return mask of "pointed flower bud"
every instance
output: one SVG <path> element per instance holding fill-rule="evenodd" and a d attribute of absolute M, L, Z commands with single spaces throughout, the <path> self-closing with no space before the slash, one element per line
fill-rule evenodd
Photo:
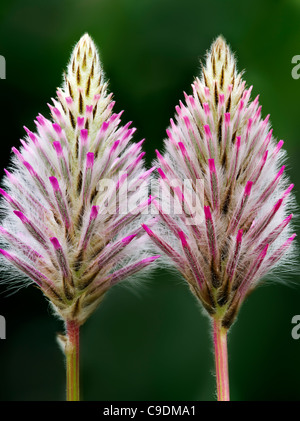
<path fill-rule="evenodd" d="M 283 141 L 276 142 L 270 129 L 269 115 L 263 120 L 257 97 L 253 102 L 250 98 L 252 87 L 246 88 L 241 73 L 237 72 L 235 59 L 223 38 L 219 37 L 213 44 L 200 78 L 196 78 L 192 86 L 193 95 L 185 95 L 186 103 L 176 107 L 177 114 L 167 131 L 164 154 L 157 153 L 156 164 L 160 180 L 156 203 L 162 223 L 152 230 L 146 229 L 150 237 L 185 277 L 191 288 L 210 315 L 226 329 L 231 326 L 244 299 L 270 270 L 291 259 L 293 253 L 290 210 L 292 184 L 289 188 L 287 175 L 283 176 L 285 166 L 281 166 L 284 155 L 282 149 Z M 189 179 L 189 193 L 198 203 L 198 209 L 204 209 L 203 217 L 199 220 L 188 218 L 186 211 L 186 190 L 180 190 L 179 212 L 173 205 L 179 188 L 172 185 L 175 178 L 182 186 Z M 196 190 L 197 180 L 202 180 L 203 189 Z"/>
<path fill-rule="evenodd" d="M 3 189 L 1 189 L 3 217 L 0 233 L 2 247 L 1 258 L 10 268 L 15 267 L 34 282 L 50 300 L 57 313 L 68 323 L 82 324 L 95 309 L 110 286 L 150 265 L 155 259 L 147 249 L 148 236 L 139 226 L 144 219 L 143 212 L 148 206 L 148 183 L 149 172 L 145 171 L 141 145 L 130 142 L 135 129 L 129 128 L 130 124 L 121 125 L 121 113 L 113 113 L 112 95 L 107 93 L 107 87 L 96 47 L 89 35 L 85 34 L 76 45 L 72 53 L 62 88 L 57 90 L 57 97 L 49 107 L 52 117 L 48 119 L 40 115 L 36 118 L 36 133 L 26 128 L 27 137 L 22 142 L 21 149 L 13 148 L 14 155 L 10 173 L 6 171 Z M 134 192 L 119 188 L 119 179 L 125 174 L 128 185 L 136 184 Z M 124 206 L 132 200 L 133 206 Z M 144 184 L 138 184 L 137 180 L 143 180 Z"/>

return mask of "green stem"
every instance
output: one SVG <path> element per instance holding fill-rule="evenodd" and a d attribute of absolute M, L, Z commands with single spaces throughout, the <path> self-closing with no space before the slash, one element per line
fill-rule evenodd
<path fill-rule="evenodd" d="M 214 344 L 215 358 L 216 378 L 217 386 L 217 393 L 218 401 L 230 401 L 229 386 L 228 363 L 227 344 L 227 329 L 223 328 L 219 320 L 214 320 L 213 329 Z"/>
<path fill-rule="evenodd" d="M 66 354 L 66 364 L 67 386 L 67 401 L 80 401 L 79 390 L 79 326 L 77 322 L 73 321 L 66 321 L 66 338 L 67 340 L 65 352 Z"/>

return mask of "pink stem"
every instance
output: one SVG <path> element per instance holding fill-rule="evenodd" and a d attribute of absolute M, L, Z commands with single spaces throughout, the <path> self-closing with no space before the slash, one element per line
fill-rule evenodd
<path fill-rule="evenodd" d="M 217 383 L 217 395 L 218 401 L 230 401 L 229 386 L 228 363 L 227 346 L 227 329 L 223 328 L 220 321 L 214 319 L 213 331 L 215 358 L 216 379 Z"/>
<path fill-rule="evenodd" d="M 79 324 L 75 321 L 67 321 L 66 325 L 67 343 L 66 350 L 67 388 L 67 401 L 80 401 L 79 384 Z"/>

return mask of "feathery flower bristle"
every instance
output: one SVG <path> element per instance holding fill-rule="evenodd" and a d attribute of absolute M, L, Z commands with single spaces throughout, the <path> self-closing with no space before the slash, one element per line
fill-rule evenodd
<path fill-rule="evenodd" d="M 291 245 L 296 235 L 291 235 L 290 216 L 286 216 L 293 199 L 287 177 L 281 164 L 285 154 L 282 148 L 283 141 L 276 142 L 269 121 L 269 116 L 262 118 L 258 98 L 250 99 L 252 87 L 247 89 L 241 75 L 237 70 L 235 59 L 224 39 L 220 36 L 213 44 L 202 70 L 201 78 L 196 78 L 192 86 L 193 95 L 185 94 L 185 105 L 181 102 L 176 108 L 176 116 L 167 130 L 164 155 L 157 151 L 157 165 L 160 178 L 156 187 L 158 198 L 155 202 L 162 222 L 152 229 L 144 228 L 152 240 L 173 262 L 188 282 L 192 291 L 202 303 L 207 311 L 226 328 L 230 327 L 244 298 L 269 271 L 292 256 Z M 194 197 L 198 204 L 191 214 L 193 200 L 188 197 Z M 202 180 L 203 189 L 197 190 L 197 180 Z M 203 208 L 204 212 L 199 221 L 195 217 Z M 168 209 L 172 209 L 174 213 L 169 214 Z M 174 188 L 174 179 L 178 184 Z"/>
<path fill-rule="evenodd" d="M 48 119 L 41 115 L 36 116 L 36 133 L 24 127 L 27 135 L 20 149 L 12 148 L 14 154 L 10 171 L 5 170 L 6 174 L 1 191 L 3 219 L 0 231 L 2 244 L 5 249 L 1 250 L 2 260 L 13 265 L 38 285 L 51 302 L 59 315 L 67 322 L 74 321 L 79 325 L 83 323 L 97 306 L 110 286 L 146 267 L 155 260 L 147 248 L 147 236 L 139 226 L 145 219 L 143 213 L 149 205 L 147 183 L 151 172 L 145 170 L 141 148 L 143 141 L 136 143 L 130 142 L 135 129 L 130 127 L 131 123 L 121 126 L 121 112 L 117 114 L 112 112 L 114 104 L 111 94 L 107 94 L 107 87 L 96 47 L 89 35 L 85 34 L 74 48 L 64 79 L 63 87 L 57 90 L 57 97 L 49 106 L 52 118 Z M 128 206 L 126 212 L 122 211 L 126 202 L 142 204 L 138 206 Z M 120 189 L 122 181 L 127 183 L 128 189 Z"/>

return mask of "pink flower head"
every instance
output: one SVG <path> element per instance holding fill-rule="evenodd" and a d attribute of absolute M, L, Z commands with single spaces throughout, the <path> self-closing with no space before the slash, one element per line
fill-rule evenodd
<path fill-rule="evenodd" d="M 58 89 L 57 97 L 49 107 L 52 115 L 51 120 L 39 115 L 36 120 L 36 133 L 26 129 L 27 135 L 20 149 L 13 148 L 14 153 L 11 171 L 7 171 L 1 191 L 3 220 L 0 232 L 2 246 L 1 253 L 3 264 L 9 263 L 9 271 L 14 266 L 34 282 L 50 300 L 58 314 L 65 320 L 82 324 L 97 306 L 110 286 L 147 267 L 157 257 L 151 255 L 147 249 L 147 236 L 140 225 L 144 220 L 148 204 L 148 185 L 149 172 L 145 171 L 141 146 L 142 142 L 137 144 L 130 142 L 134 131 L 129 124 L 121 125 L 121 113 L 113 113 L 112 95 L 107 93 L 107 87 L 96 47 L 87 33 L 80 39 L 72 54 L 62 89 Z"/>
<path fill-rule="evenodd" d="M 291 193 L 292 188 L 284 171 L 282 141 L 276 141 L 270 128 L 269 117 L 262 118 L 258 98 L 250 100 L 252 87 L 246 88 L 241 73 L 237 73 L 235 60 L 223 38 L 219 37 L 214 43 L 207 57 L 206 65 L 203 69 L 201 79 L 197 78 L 192 85 L 193 95 L 185 95 L 186 103 L 176 107 L 177 114 L 167 131 L 168 138 L 164 142 L 165 154 L 157 153 L 158 181 L 155 204 L 161 220 L 156 229 L 144 228 L 152 240 L 175 265 L 188 282 L 191 289 L 211 316 L 220 321 L 223 327 L 229 328 L 233 322 L 240 306 L 246 296 L 270 270 L 283 263 L 289 262 L 292 256 L 294 235 L 292 235 L 290 210 L 293 199 Z M 202 188 L 196 189 L 200 180 Z"/>

